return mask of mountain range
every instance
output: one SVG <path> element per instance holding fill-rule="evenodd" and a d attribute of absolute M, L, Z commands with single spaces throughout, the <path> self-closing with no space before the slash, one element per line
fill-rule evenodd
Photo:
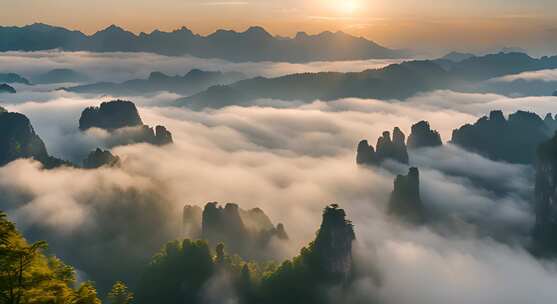
<path fill-rule="evenodd" d="M 85 93 L 108 94 L 116 96 L 145 94 L 160 91 L 166 91 L 184 95 L 189 95 L 197 93 L 215 85 L 224 84 L 229 84 L 247 77 L 240 72 L 221 72 L 205 71 L 194 69 L 183 76 L 170 76 L 160 72 L 152 72 L 147 79 L 133 79 L 120 83 L 102 82 L 66 88 L 64 90 L 77 93 Z"/>
<path fill-rule="evenodd" d="M 166 55 L 189 55 L 202 58 L 218 58 L 236 62 L 269 61 L 295 62 L 352 60 L 399 58 L 404 57 L 405 52 L 387 48 L 361 37 L 355 37 L 342 32 L 325 32 L 315 35 L 311 35 L 301 32 L 292 38 L 287 38 L 274 36 L 261 27 L 251 27 L 243 32 L 228 30 L 219 30 L 207 36 L 199 35 L 184 27 L 171 32 L 154 31 L 137 35 L 120 27 L 113 25 L 90 36 L 81 32 L 39 23 L 20 27 L 0 27 L 0 51 L 35 51 L 57 49 L 68 51 L 117 52 L 149 52 Z"/>
<path fill-rule="evenodd" d="M 227 86 L 214 86 L 198 94 L 176 100 L 176 105 L 185 106 L 195 110 L 206 108 L 217 108 L 233 105 L 246 105 L 258 99 L 272 99 L 310 102 L 316 100 L 333 100 L 343 98 L 370 98 L 387 100 L 392 99 L 406 99 L 420 92 L 447 89 L 472 92 L 484 81 L 505 75 L 522 73 L 523 72 L 557 68 L 557 56 L 537 58 L 533 58 L 523 53 L 502 53 L 471 57 L 460 61 L 455 61 L 443 59 L 431 60 L 418 60 L 389 65 L 383 68 L 366 70 L 361 72 L 342 73 L 338 72 L 305 73 L 295 74 L 274 78 L 267 78 L 259 77 L 240 81 Z"/>

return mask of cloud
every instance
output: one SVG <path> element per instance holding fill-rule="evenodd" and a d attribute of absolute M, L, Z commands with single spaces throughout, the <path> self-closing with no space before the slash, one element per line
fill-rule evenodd
<path fill-rule="evenodd" d="M 173 75 L 184 75 L 192 69 L 197 69 L 228 72 L 233 71 L 240 71 L 250 77 L 260 76 L 271 77 L 276 77 L 294 73 L 331 71 L 346 72 L 358 72 L 366 69 L 379 68 L 390 64 L 399 62 L 401 60 L 371 60 L 324 62 L 312 62 L 305 64 L 264 62 L 258 63 L 234 63 L 218 59 L 204 59 L 188 56 L 167 56 L 145 53 L 128 53 L 122 52 L 110 53 L 71 52 L 49 51 L 41 51 L 39 52 L 8 52 L 0 53 L 0 65 L 4 71 L 15 72 L 30 78 L 34 76 L 56 68 L 71 68 L 88 76 L 94 81 L 101 81 L 120 82 L 137 78 L 147 78 L 150 72 L 158 71 Z M 230 4 L 240 2 L 217 2 Z"/>
<path fill-rule="evenodd" d="M 543 70 L 528 72 L 519 73 L 519 74 L 508 75 L 490 80 L 490 81 L 495 82 L 511 82 L 519 80 L 532 81 L 536 81 L 553 82 L 557 81 L 557 69 L 546 69 L 548 70 Z"/>
<path fill-rule="evenodd" d="M 533 220 L 528 198 L 532 185 L 532 171 L 527 167 L 494 162 L 452 146 L 411 152 L 411 161 L 421 169 L 423 201 L 436 218 L 435 225 L 418 229 L 407 227 L 384 215 L 395 174 L 407 170 L 399 164 L 390 164 L 388 169 L 358 167 L 355 163 L 355 146 L 360 139 L 366 138 L 374 142 L 381 132 L 399 126 L 407 135 L 413 123 L 426 118 L 447 140 L 454 128 L 477 119 L 492 109 L 502 109 L 507 112 L 526 108 L 541 114 L 554 108 L 554 98 L 510 98 L 487 94 L 462 94 L 449 91 L 438 91 L 417 96 L 405 101 L 347 99 L 330 102 L 316 101 L 310 104 L 285 104 L 280 108 L 265 106 L 235 107 L 197 112 L 179 108 L 152 106 L 165 103 L 165 95 L 135 99 L 145 124 L 163 124 L 173 133 L 175 144 L 161 148 L 143 144 L 119 147 L 112 150 L 123 159 L 121 168 L 93 170 L 65 169 L 46 171 L 31 161 L 21 160 L 0 168 L 0 208 L 8 211 L 28 238 L 46 238 L 54 252 L 77 267 L 100 284 L 108 285 L 117 279 L 133 280 L 138 264 L 145 262 L 164 242 L 180 237 L 181 207 L 186 204 L 204 205 L 208 201 L 235 202 L 246 208 L 261 207 L 273 221 L 284 223 L 293 243 L 284 257 L 292 256 L 313 237 L 319 226 L 322 207 L 333 202 L 340 203 L 354 223 L 358 239 L 357 264 L 365 273 L 354 285 L 353 302 L 371 297 L 390 303 L 406 303 L 414 294 L 414 303 L 459 303 L 465 299 L 486 303 L 554 301 L 557 297 L 552 288 L 557 277 L 550 264 L 539 263 L 522 249 L 528 244 L 527 236 Z M 31 94 L 24 99 L 5 105 L 9 110 L 22 112 L 30 117 L 35 128 L 56 156 L 74 158 L 104 141 L 76 130 L 80 109 L 101 101 L 69 94 L 45 93 L 42 97 Z M 545 294 L 538 295 L 535 282 Z"/>

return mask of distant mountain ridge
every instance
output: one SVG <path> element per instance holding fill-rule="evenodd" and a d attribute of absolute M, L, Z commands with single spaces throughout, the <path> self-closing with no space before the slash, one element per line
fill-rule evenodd
<path fill-rule="evenodd" d="M 70 92 L 81 93 L 86 93 L 109 94 L 117 96 L 151 93 L 158 91 L 166 91 L 185 95 L 197 93 L 215 85 L 223 84 L 229 84 L 247 78 L 244 74 L 237 72 L 228 72 L 204 71 L 197 69 L 193 69 L 183 76 L 169 76 L 160 72 L 152 72 L 147 79 L 133 79 L 120 83 L 102 82 L 71 87 L 62 89 Z"/>
<path fill-rule="evenodd" d="M 547 69 L 557 69 L 557 56 L 550 57 L 534 58 L 522 53 L 500 53 L 476 57 L 476 56 L 457 62 L 445 60 L 424 60 L 408 61 L 397 64 L 393 64 L 382 68 L 349 73 L 329 72 L 293 74 L 275 78 L 267 78 L 259 77 L 240 81 L 227 86 L 215 86 L 195 95 L 176 100 L 176 106 L 184 106 L 196 110 L 207 108 L 218 108 L 234 105 L 248 105 L 252 102 L 259 99 L 270 99 L 311 102 L 315 100 L 321 100 L 325 101 L 343 98 L 370 98 L 386 100 L 393 99 L 403 100 L 421 92 L 449 89 L 460 91 L 468 91 L 482 81 L 511 74 Z"/>
<path fill-rule="evenodd" d="M 149 52 L 167 55 L 190 55 L 202 58 L 218 58 L 236 62 L 255 61 L 277 61 L 296 62 L 353 60 L 398 58 L 404 57 L 404 52 L 387 48 L 361 37 L 355 37 L 342 32 L 324 32 L 313 36 L 302 32 L 293 38 L 275 37 L 261 27 L 251 27 L 243 32 L 227 30 L 219 30 L 207 36 L 201 36 L 184 27 L 171 32 L 154 31 L 137 35 L 122 28 L 114 25 L 89 36 L 79 31 L 72 31 L 62 27 L 57 27 L 39 23 L 20 27 L 0 27 L 0 51 L 34 51 L 54 49 L 60 49 L 68 51 L 121 52 Z"/>

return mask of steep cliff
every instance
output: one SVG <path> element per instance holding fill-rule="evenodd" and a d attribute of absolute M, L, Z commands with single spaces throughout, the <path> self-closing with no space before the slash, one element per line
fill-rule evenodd
<path fill-rule="evenodd" d="M 425 211 L 420 197 L 419 174 L 419 170 L 413 167 L 409 169 L 408 175 L 398 175 L 394 182 L 394 189 L 391 195 L 389 206 L 389 213 L 405 221 L 415 224 L 421 224 L 425 222 Z"/>
<path fill-rule="evenodd" d="M 126 127 L 133 127 L 142 126 L 143 124 L 136 107 L 133 102 L 120 100 L 114 100 L 116 101 L 104 102 L 98 107 L 90 107 L 85 109 L 82 113 L 79 122 L 79 129 L 83 131 L 94 127 L 110 131 Z"/>
<path fill-rule="evenodd" d="M 275 227 L 267 215 L 261 209 L 257 208 L 245 210 L 234 204 L 227 204 L 223 207 L 219 206 L 219 203 L 214 202 L 212 203 L 207 203 L 203 211 L 198 206 L 185 206 L 183 216 L 183 229 L 185 237 L 196 239 L 197 238 L 207 240 L 213 247 L 220 243 L 224 243 L 229 252 L 250 259 L 266 259 L 272 256 L 272 252 L 268 251 L 268 247 L 273 240 L 284 241 L 288 240 L 288 235 L 285 230 L 283 225 L 280 223 Z"/>
<path fill-rule="evenodd" d="M 18 113 L 8 112 L 4 109 L 0 107 L 0 167 L 10 162 L 22 158 L 32 158 L 42 163 L 45 168 L 52 168 L 64 165 L 70 165 L 68 163 L 50 156 L 47 151 L 46 146 L 39 136 L 35 133 L 34 129 L 29 120 L 25 115 Z"/>
<path fill-rule="evenodd" d="M 149 143 L 155 145 L 161 146 L 173 143 L 172 134 L 163 126 L 156 126 L 154 129 L 144 124 L 134 103 L 129 101 L 115 100 L 116 101 L 104 102 L 98 107 L 90 107 L 85 109 L 82 113 L 79 122 L 79 126 L 80 130 L 85 131 L 91 128 L 97 128 L 105 130 L 119 139 L 117 144 Z"/>
<path fill-rule="evenodd" d="M 536 168 L 535 201 L 535 205 L 536 221 L 534 231 L 534 245 L 536 252 L 541 255 L 557 255 L 557 160 L 557 133 L 552 139 L 540 145 L 538 149 Z"/>
<path fill-rule="evenodd" d="M 355 239 L 355 235 L 352 223 L 346 219 L 346 214 L 344 210 L 339 208 L 337 204 L 332 204 L 324 209 L 322 223 L 314 243 L 315 262 L 319 264 L 319 266 L 324 273 L 326 277 L 333 279 L 347 279 L 352 272 L 352 243 Z"/>
<path fill-rule="evenodd" d="M 411 126 L 411 133 L 408 139 L 408 148 L 415 149 L 425 147 L 435 147 L 443 145 L 440 135 L 436 130 L 432 130 L 428 121 L 421 121 Z"/>
<path fill-rule="evenodd" d="M 361 165 L 378 165 L 386 159 L 391 159 L 408 165 L 409 159 L 407 149 L 405 142 L 405 136 L 397 126 L 393 131 L 393 138 L 391 138 L 390 132 L 386 131 L 377 139 L 376 150 L 369 144 L 367 140 L 363 140 L 358 144 L 357 153 L 357 163 Z"/>
<path fill-rule="evenodd" d="M 456 145 L 494 160 L 523 164 L 533 164 L 536 156 L 536 147 L 541 143 L 551 137 L 552 133 L 551 129 L 537 114 L 522 111 L 518 111 L 510 115 L 507 121 L 501 111 L 492 111 L 489 116 L 481 117 L 474 125 L 468 124 L 458 129 L 453 131 L 452 142 Z"/>

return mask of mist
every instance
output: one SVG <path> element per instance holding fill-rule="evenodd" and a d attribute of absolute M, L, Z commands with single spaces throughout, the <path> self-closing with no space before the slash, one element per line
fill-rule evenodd
<path fill-rule="evenodd" d="M 258 62 L 234 63 L 219 59 L 203 59 L 190 56 L 166 56 L 148 53 L 127 53 L 123 52 L 109 53 L 75 52 L 47 51 L 38 51 L 36 52 L 6 52 L 0 53 L 0 66 L 3 72 L 10 72 L 17 73 L 30 78 L 54 69 L 64 68 L 76 70 L 91 78 L 91 82 L 122 82 L 130 79 L 147 78 L 151 72 L 157 71 L 172 75 L 183 75 L 193 69 L 199 69 L 209 71 L 234 72 L 242 72 L 248 77 L 262 76 L 267 77 L 276 77 L 296 73 L 333 71 L 338 72 L 357 72 L 369 69 L 379 68 L 402 61 L 397 59 L 389 60 L 369 60 L 347 61 L 313 62 L 302 64 L 279 62 Z"/>
<path fill-rule="evenodd" d="M 430 226 L 415 229 L 387 216 L 385 212 L 395 175 L 407 171 L 401 164 L 389 163 L 383 168 L 362 168 L 355 165 L 355 151 L 358 141 L 365 138 L 373 143 L 382 132 L 398 125 L 408 136 L 411 124 L 427 119 L 446 142 L 454 129 L 498 108 L 508 113 L 520 109 L 527 109 L 542 115 L 554 109 L 555 97 L 510 98 L 493 94 L 466 94 L 449 91 L 439 91 L 419 95 L 404 101 L 347 99 L 328 102 L 318 101 L 308 104 L 285 104 L 281 107 L 258 105 L 196 112 L 186 109 L 164 106 L 171 101 L 165 93 L 149 98 L 134 98 L 144 122 L 149 125 L 164 124 L 173 134 L 175 144 L 161 148 L 143 144 L 116 147 L 111 151 L 122 158 L 121 167 L 90 170 L 63 168 L 46 171 L 33 161 L 18 160 L 0 169 L 1 208 L 7 211 L 28 238 L 48 240 L 53 252 L 72 263 L 88 278 L 103 280 L 125 279 L 133 281 L 135 264 L 145 262 L 167 241 L 180 238 L 181 208 L 188 203 L 201 206 L 210 201 L 239 203 L 242 208 L 260 207 L 276 222 L 283 222 L 292 239 L 291 246 L 280 250 L 278 260 L 292 257 L 313 238 L 319 226 L 322 208 L 332 202 L 340 204 L 354 223 L 357 237 L 357 265 L 367 274 L 354 284 L 354 303 L 373 297 L 392 303 L 412 301 L 418 303 L 458 303 L 463 299 L 486 303 L 546 302 L 557 297 L 552 287 L 557 279 L 553 264 L 536 261 L 526 250 L 534 219 L 529 197 L 533 186 L 533 172 L 529 167 L 492 161 L 450 145 L 411 152 L 411 164 L 419 167 L 422 174 L 422 201 L 435 218 Z M 28 116 L 52 155 L 77 162 L 93 149 L 107 144 L 102 134 L 78 131 L 77 124 L 81 110 L 102 101 L 64 92 L 25 92 L 3 106 Z M 118 265 L 110 274 L 101 265 Z M 124 264 L 120 262 L 124 255 L 130 255 Z M 533 290 L 543 290 L 543 296 Z"/>

